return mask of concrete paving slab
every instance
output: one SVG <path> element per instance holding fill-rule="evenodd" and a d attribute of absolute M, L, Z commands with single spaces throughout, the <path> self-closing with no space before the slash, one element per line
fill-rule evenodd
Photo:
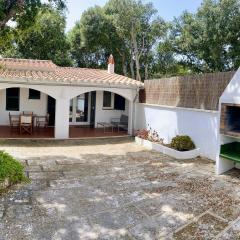
<path fill-rule="evenodd" d="M 203 158 L 178 161 L 154 151 L 150 151 L 138 146 L 132 140 L 102 140 L 70 141 L 59 141 L 20 143 L 13 144 L 4 142 L 3 149 L 25 163 L 27 172 L 32 180 L 29 184 L 13 186 L 10 190 L 0 197 L 0 240 L 42 240 L 65 239 L 70 240 L 87 239 L 130 239 L 134 240 L 139 239 L 147 240 L 158 239 L 191 239 L 190 234 L 200 236 L 194 239 L 211 239 L 215 237 L 219 239 L 236 239 L 239 235 L 239 226 L 240 170 L 232 170 L 224 176 L 216 176 L 213 171 L 215 167 L 213 163 Z"/>

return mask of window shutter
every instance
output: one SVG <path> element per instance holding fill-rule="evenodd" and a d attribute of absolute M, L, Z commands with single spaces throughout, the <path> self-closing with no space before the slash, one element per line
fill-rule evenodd
<path fill-rule="evenodd" d="M 103 93 L 103 107 L 109 108 L 112 107 L 112 96 L 111 92 L 105 91 Z"/>
<path fill-rule="evenodd" d="M 6 110 L 9 111 L 19 111 L 19 103 L 20 89 L 18 88 L 10 88 L 6 89 Z"/>
<path fill-rule="evenodd" d="M 42 99 L 41 98 L 41 94 L 40 91 L 32 89 L 29 89 L 29 99 L 38 100 Z"/>
<path fill-rule="evenodd" d="M 115 94 L 114 99 L 114 109 L 117 110 L 125 110 L 125 98 L 117 94 Z"/>

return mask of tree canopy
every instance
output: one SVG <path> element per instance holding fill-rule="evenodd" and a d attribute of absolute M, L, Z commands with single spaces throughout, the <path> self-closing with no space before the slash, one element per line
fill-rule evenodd
<path fill-rule="evenodd" d="M 41 0 L 0 0 L 0 29 L 1 29 L 5 28 L 7 23 L 9 20 L 18 21 L 25 19 L 29 20 L 36 15 L 38 8 L 44 5 L 45 6 L 50 6 L 54 8 L 60 9 L 64 9 L 66 7 L 65 2 L 65 0 L 49 0 L 44 2 L 46 3 L 42 3 Z"/>
<path fill-rule="evenodd" d="M 221 0 L 217 1 L 213 0 L 204 0 L 201 6 L 198 10 L 196 14 L 185 12 L 171 24 L 172 26 L 170 40 L 172 44 L 173 50 L 179 57 L 179 62 L 181 62 L 185 65 L 190 67 L 195 72 L 204 72 L 225 71 L 239 68 L 240 62 L 240 0 Z"/>
<path fill-rule="evenodd" d="M 71 66 L 71 61 L 69 55 L 69 47 L 70 47 L 65 34 L 65 18 L 58 11 L 54 11 L 50 9 L 42 9 L 37 15 L 34 24 L 30 27 L 26 29 L 22 29 L 17 31 L 18 37 L 15 39 L 16 43 L 16 51 L 20 58 L 24 58 L 41 59 L 52 60 L 56 64 L 62 66 Z"/>
<path fill-rule="evenodd" d="M 125 75 L 141 81 L 149 78 L 197 73 L 236 70 L 240 64 L 240 0 L 204 0 L 195 13 L 183 12 L 180 16 L 169 22 L 164 21 L 158 14 L 152 3 L 146 3 L 141 0 L 109 0 L 103 7 L 95 6 L 86 10 L 72 29 L 66 34 L 65 0 L 12 0 L 0 0 L 0 55 L 6 57 L 15 57 L 45 59 L 51 59 L 55 63 L 62 66 L 73 66 L 106 69 L 107 59 L 110 54 L 114 55 L 116 64 L 115 68 L 117 73 Z"/>
<path fill-rule="evenodd" d="M 161 38 L 164 34 L 166 30 L 166 25 L 163 19 L 155 16 L 156 10 L 151 3 L 144 4 L 140 1 L 132 0 L 111 0 L 102 8 L 97 6 L 89 9 L 83 13 L 80 21 L 69 34 L 70 38 L 72 55 L 75 60 L 75 62 L 82 65 L 91 63 L 94 65 L 98 64 L 101 66 L 105 66 L 106 62 L 106 58 L 111 52 L 115 57 L 117 64 L 116 68 L 119 73 L 141 80 L 142 76 L 148 77 L 148 74 L 153 53 L 152 51 L 154 46 Z M 80 44 L 75 44 L 76 39 Z M 82 61 L 83 59 L 88 61 Z"/>

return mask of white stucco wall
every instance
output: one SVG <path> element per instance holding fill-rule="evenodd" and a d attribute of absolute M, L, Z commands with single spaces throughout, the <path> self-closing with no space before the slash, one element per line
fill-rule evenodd
<path fill-rule="evenodd" d="M 207 111 L 190 109 L 170 107 L 137 103 L 135 110 L 135 122 L 134 126 L 135 130 L 147 128 L 148 126 L 157 131 L 162 138 L 164 138 L 165 142 L 169 143 L 172 138 L 177 135 L 189 135 L 192 139 L 198 148 L 200 148 L 201 155 L 213 160 L 216 160 L 218 155 L 218 117 L 219 113 L 215 111 Z"/>
<path fill-rule="evenodd" d="M 96 94 L 96 109 L 95 122 L 95 126 L 97 126 L 97 122 L 110 122 L 111 120 L 111 118 L 121 118 L 119 117 L 123 114 L 128 116 L 129 114 L 129 102 L 127 99 L 125 102 L 125 111 L 119 110 L 103 109 L 103 91 L 97 91 Z"/>
<path fill-rule="evenodd" d="M 13 114 L 18 114 L 24 111 L 31 111 L 38 115 L 46 115 L 47 111 L 47 95 L 43 93 L 41 93 L 41 98 L 39 99 L 28 99 L 29 93 L 29 89 L 25 88 L 21 88 L 20 90 L 20 94 L 19 111 L 10 111 L 6 111 L 6 89 L 0 90 L 0 104 L 0 125 L 9 125 L 9 112 Z"/>

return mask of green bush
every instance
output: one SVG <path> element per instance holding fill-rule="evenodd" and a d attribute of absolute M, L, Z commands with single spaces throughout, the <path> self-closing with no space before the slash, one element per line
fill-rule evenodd
<path fill-rule="evenodd" d="M 27 181 L 27 177 L 24 174 L 24 166 L 19 162 L 13 158 L 13 157 L 6 153 L 2 151 L 0 151 L 0 181 L 5 181 L 3 180 L 8 179 L 10 184 L 15 184 L 20 182 Z"/>
<path fill-rule="evenodd" d="M 177 135 L 179 136 L 174 137 L 171 142 L 170 144 L 171 148 L 175 149 L 179 151 L 186 151 L 195 149 L 195 145 L 189 136 L 181 136 Z"/>

